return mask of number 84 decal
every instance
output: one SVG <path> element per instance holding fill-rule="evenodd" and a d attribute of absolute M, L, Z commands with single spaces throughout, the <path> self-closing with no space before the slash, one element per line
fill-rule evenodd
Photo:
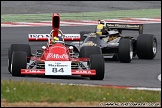
<path fill-rule="evenodd" d="M 53 73 L 62 72 L 63 74 L 64 70 L 63 68 L 57 69 L 59 68 L 52 68 L 52 71 Z"/>

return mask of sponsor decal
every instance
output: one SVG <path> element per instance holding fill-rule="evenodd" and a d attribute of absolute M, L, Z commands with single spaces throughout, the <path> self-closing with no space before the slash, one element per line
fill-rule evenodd
<path fill-rule="evenodd" d="M 37 38 L 35 39 L 42 38 L 49 38 L 51 36 L 48 34 L 29 34 L 29 36 L 28 34 L 29 38 Z"/>
<path fill-rule="evenodd" d="M 55 67 L 67 67 L 69 65 L 58 63 L 54 63 L 56 64 L 48 64 L 48 66 Z"/>
<path fill-rule="evenodd" d="M 50 36 L 50 34 L 29 34 L 29 36 L 28 34 L 29 38 L 49 38 Z M 64 34 L 64 37 L 67 38 L 80 38 L 80 34 Z M 60 36 L 61 36 L 61 34 L 57 35 Z"/>
<path fill-rule="evenodd" d="M 77 70 L 76 73 L 91 73 L 91 71 L 83 70 Z"/>
<path fill-rule="evenodd" d="M 38 73 L 42 71 L 39 70 L 25 70 L 26 73 L 30 72 L 28 73 L 32 72 L 31 73 L 35 72 Z"/>
<path fill-rule="evenodd" d="M 121 27 L 126 28 L 139 28 L 140 25 L 135 25 L 123 24 L 107 24 L 108 27 L 119 27 L 123 28 Z"/>
<path fill-rule="evenodd" d="M 66 54 L 59 55 L 59 54 L 48 53 L 47 58 L 56 58 L 60 59 L 58 58 L 63 59 L 68 59 L 68 55 Z"/>

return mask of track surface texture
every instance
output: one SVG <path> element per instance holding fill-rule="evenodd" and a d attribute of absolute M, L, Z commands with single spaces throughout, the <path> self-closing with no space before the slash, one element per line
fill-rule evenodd
<path fill-rule="evenodd" d="M 66 13 L 85 12 L 93 12 L 106 11 L 122 10 L 126 10 L 145 9 L 160 9 L 161 7 L 161 1 L 92 1 L 94 2 L 90 1 L 1 1 L 1 15 L 4 14 L 24 14 L 49 13 L 56 13 L 54 12 L 62 13 Z"/>

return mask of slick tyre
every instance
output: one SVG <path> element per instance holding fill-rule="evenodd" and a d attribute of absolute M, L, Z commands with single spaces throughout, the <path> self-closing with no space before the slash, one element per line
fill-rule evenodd
<path fill-rule="evenodd" d="M 30 57 L 31 55 L 31 48 L 29 44 L 11 44 L 10 48 L 8 50 L 8 70 L 11 74 L 11 68 L 10 70 L 11 66 L 12 54 L 14 51 L 23 51 L 27 53 L 27 57 Z M 27 61 L 28 62 L 31 60 L 28 58 Z"/>
<path fill-rule="evenodd" d="M 105 69 L 105 64 L 104 59 L 102 55 L 91 55 L 90 58 L 90 69 L 92 69 L 96 70 L 96 75 L 94 76 L 90 76 L 90 79 L 93 80 L 103 80 L 104 79 Z"/>
<path fill-rule="evenodd" d="M 96 46 L 85 46 L 81 48 L 79 54 L 79 56 L 85 58 L 83 57 L 88 58 L 92 55 L 98 54 L 102 54 L 102 52 L 100 48 Z"/>
<path fill-rule="evenodd" d="M 88 58 L 92 55 L 97 54 L 102 54 L 101 49 L 99 47 L 95 46 L 85 46 L 81 48 L 79 53 L 79 57 L 82 58 Z M 80 75 L 83 77 L 89 77 L 86 75 Z M 88 64 L 89 66 L 89 61 Z"/>
<path fill-rule="evenodd" d="M 27 56 L 26 52 L 20 51 L 14 51 L 12 55 L 11 68 L 12 77 L 13 76 L 26 76 L 21 74 L 21 69 L 26 69 L 27 61 Z"/>
<path fill-rule="evenodd" d="M 152 36 L 154 35 L 148 34 L 140 34 L 137 39 L 136 47 L 136 51 L 138 52 L 136 52 L 139 59 L 152 59 L 156 56 L 157 50 L 157 41 L 156 37 Z"/>
<path fill-rule="evenodd" d="M 122 38 L 119 42 L 118 54 L 119 56 L 119 61 L 125 63 L 130 63 L 132 59 L 133 55 L 133 47 L 131 39 L 127 38 Z"/>

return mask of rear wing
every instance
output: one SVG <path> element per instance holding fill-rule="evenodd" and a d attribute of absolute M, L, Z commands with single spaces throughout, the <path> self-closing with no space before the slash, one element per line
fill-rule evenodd
<path fill-rule="evenodd" d="M 106 23 L 106 26 L 110 28 L 111 29 L 115 29 L 119 30 L 120 34 L 122 31 L 123 30 L 132 30 L 139 31 L 139 34 L 143 34 L 143 24 L 128 24 L 114 23 Z"/>
<path fill-rule="evenodd" d="M 28 41 L 48 41 L 48 38 L 50 38 L 50 34 L 28 34 Z M 80 34 L 64 34 L 64 41 L 80 41 Z M 58 35 L 61 36 L 61 34 Z"/>

